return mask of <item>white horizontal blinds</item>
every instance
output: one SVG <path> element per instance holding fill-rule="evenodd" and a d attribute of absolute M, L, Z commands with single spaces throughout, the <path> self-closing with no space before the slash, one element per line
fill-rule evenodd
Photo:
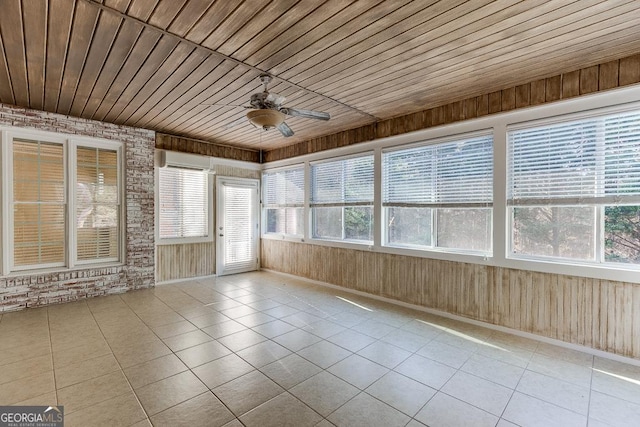
<path fill-rule="evenodd" d="M 606 117 L 604 123 L 605 154 L 604 159 L 604 196 L 614 196 L 622 199 L 631 196 L 640 196 L 640 112 L 624 114 Z"/>
<path fill-rule="evenodd" d="M 66 227 L 65 214 L 65 190 L 64 150 L 61 144 L 21 139 L 13 139 L 13 249 L 14 267 L 61 265 L 65 263 L 65 231 Z"/>
<path fill-rule="evenodd" d="M 120 202 L 118 186 L 118 151 L 88 147 L 77 147 L 76 188 L 77 259 L 81 261 L 98 260 L 117 260 L 119 256 L 119 246 Z"/>
<path fill-rule="evenodd" d="M 264 173 L 263 176 L 263 205 L 266 212 L 267 225 L 263 228 L 266 233 L 276 233 L 292 235 L 303 235 L 303 229 L 304 183 L 304 167 L 297 167 L 290 169 Z"/>
<path fill-rule="evenodd" d="M 224 253 L 224 260 L 225 268 L 230 270 L 237 269 L 243 269 L 255 266 L 257 262 L 256 246 L 253 238 L 255 227 L 252 214 L 253 210 L 252 202 L 256 189 L 252 187 L 244 187 L 229 185 L 223 185 L 224 197 L 224 212 L 223 210 L 224 223 L 223 227 L 225 248 Z"/>
<path fill-rule="evenodd" d="M 304 168 L 297 168 L 265 173 L 263 176 L 264 198 L 263 203 L 265 207 L 302 207 L 304 203 Z"/>
<path fill-rule="evenodd" d="M 208 175 L 203 171 L 168 167 L 159 169 L 159 179 L 160 183 L 159 194 L 160 201 L 159 216 L 159 230 L 160 238 L 175 238 L 204 237 L 208 235 Z"/>
<path fill-rule="evenodd" d="M 312 192 L 311 201 L 311 206 L 346 206 L 373 205 L 373 154 L 314 164 L 311 165 Z"/>
<path fill-rule="evenodd" d="M 640 138 L 640 113 L 634 112 L 578 120 L 559 124 L 509 131 L 508 203 L 512 205 L 535 204 L 595 204 L 640 202 L 640 152 L 638 145 Z"/>
<path fill-rule="evenodd" d="M 383 153 L 383 206 L 410 207 L 491 207 L 493 200 L 493 143 L 491 135 L 487 135 L 414 148 L 390 151 Z"/>

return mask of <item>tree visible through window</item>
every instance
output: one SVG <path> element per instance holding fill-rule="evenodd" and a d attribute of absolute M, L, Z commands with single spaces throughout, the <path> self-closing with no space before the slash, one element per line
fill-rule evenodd
<path fill-rule="evenodd" d="M 313 164 L 311 166 L 311 186 L 312 190 L 311 201 L 313 225 L 313 238 L 336 240 L 345 240 L 369 243 L 373 242 L 373 155 L 361 156 Z"/>
<path fill-rule="evenodd" d="M 513 227 L 511 245 L 511 252 L 516 255 L 571 259 L 594 262 L 609 262 L 640 263 L 640 113 L 634 112 L 592 118 L 551 125 L 509 131 L 508 199 Z"/>

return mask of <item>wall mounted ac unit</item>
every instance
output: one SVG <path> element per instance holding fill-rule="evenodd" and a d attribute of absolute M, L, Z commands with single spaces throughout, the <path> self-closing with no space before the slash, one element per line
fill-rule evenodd
<path fill-rule="evenodd" d="M 160 168 L 169 167 L 185 168 L 190 169 L 202 170 L 211 173 L 215 173 L 213 159 L 208 157 L 180 152 L 161 150 L 156 151 L 156 163 Z"/>

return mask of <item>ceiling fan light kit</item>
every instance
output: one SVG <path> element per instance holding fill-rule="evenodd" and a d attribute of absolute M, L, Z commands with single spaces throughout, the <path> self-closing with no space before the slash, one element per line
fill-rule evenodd
<path fill-rule="evenodd" d="M 275 128 L 282 123 L 283 123 L 286 117 L 285 114 L 279 111 L 270 109 L 258 109 L 247 112 L 246 116 L 251 123 L 255 126 L 262 129 L 267 130 Z"/>
<path fill-rule="evenodd" d="M 284 122 L 287 116 L 313 119 L 327 121 L 330 119 L 330 114 L 325 112 L 285 107 L 281 105 L 285 101 L 285 97 L 268 91 L 268 85 L 272 80 L 272 76 L 263 73 L 259 77 L 263 87 L 263 91 L 252 94 L 249 102 L 250 106 L 233 106 L 240 108 L 249 108 L 253 109 L 245 114 L 250 123 L 256 127 L 264 130 L 277 129 L 285 137 L 290 137 L 294 135 L 293 130 Z M 231 127 L 237 123 L 233 122 L 227 126 Z"/>

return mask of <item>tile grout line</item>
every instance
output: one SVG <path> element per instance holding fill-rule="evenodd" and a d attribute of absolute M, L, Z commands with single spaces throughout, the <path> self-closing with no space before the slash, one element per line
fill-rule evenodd
<path fill-rule="evenodd" d="M 139 406 L 143 411 L 146 417 L 145 419 L 151 423 L 150 417 L 146 410 L 140 401 L 134 389 L 125 373 L 123 368 L 120 362 L 115 355 L 112 348 L 103 331 L 99 323 L 95 317 L 94 313 L 90 306 L 87 304 L 89 311 L 101 334 L 118 365 L 122 374 L 126 381 Z M 121 297 L 121 295 L 117 295 L 120 300 L 130 309 L 128 305 Z M 135 422 L 137 423 L 144 420 L 140 420 Z M 120 397 L 116 396 L 114 397 Z"/>
<path fill-rule="evenodd" d="M 178 358 L 185 366 L 188 370 L 174 374 L 146 385 L 145 386 L 153 384 L 163 380 L 180 374 L 188 371 L 193 375 L 206 387 L 207 391 L 180 402 L 177 403 L 166 408 L 154 415 L 154 416 L 179 405 L 203 394 L 210 393 L 234 416 L 236 420 L 240 421 L 238 416 L 220 399 L 218 397 L 200 378 L 193 370 L 182 361 L 175 351 L 165 344 L 163 339 L 159 337 L 155 331 L 146 323 L 130 305 L 128 302 L 123 299 L 122 301 L 143 324 L 171 351 L 171 354 Z M 122 369 L 124 375 L 131 388 L 133 393 L 136 397 L 136 399 L 147 416 L 147 418 L 151 423 L 151 417 L 140 401 L 128 378 L 124 373 L 124 369 Z M 186 321 L 190 323 L 197 328 L 198 331 L 203 331 L 192 323 L 161 299 L 154 294 L 152 295 L 160 301 L 172 311 L 181 316 Z M 145 362 L 141 362 L 140 364 L 146 363 L 150 361 L 158 359 L 165 356 L 160 356 Z M 191 295 L 180 289 L 177 290 L 193 298 Z M 179 351 L 194 347 L 201 344 L 196 344 L 196 345 L 180 350 Z M 211 337 L 213 341 L 219 342 L 215 338 Z M 231 354 L 236 354 L 230 348 Z M 222 343 L 218 343 L 226 348 Z M 202 301 L 198 300 L 200 303 L 204 303 Z"/>
<path fill-rule="evenodd" d="M 56 401 L 56 405 L 59 405 L 58 389 L 57 385 L 57 381 L 55 369 L 55 363 L 54 358 L 52 341 L 51 332 L 51 323 L 49 313 L 49 307 L 46 308 L 47 318 L 47 327 L 48 331 L 49 341 L 51 360 L 52 371 L 54 383 L 54 390 Z"/>

